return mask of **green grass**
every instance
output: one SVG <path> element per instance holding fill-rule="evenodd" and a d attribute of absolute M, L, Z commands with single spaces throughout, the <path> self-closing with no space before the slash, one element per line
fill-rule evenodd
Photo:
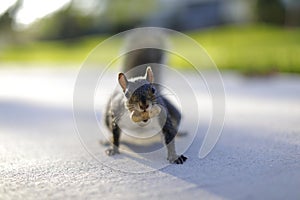
<path fill-rule="evenodd" d="M 210 29 L 209 30 L 192 32 L 186 33 L 190 36 L 205 48 L 218 67 L 222 70 L 230 69 L 231 70 L 237 70 L 245 74 L 255 75 L 258 74 L 270 74 L 276 72 L 281 72 L 300 73 L 300 29 L 287 29 L 276 27 L 261 25 L 253 25 L 249 26 L 228 26 Z M 79 40 L 71 42 L 56 41 L 32 42 L 27 44 L 10 46 L 0 53 L 0 59 L 3 62 L 40 62 L 55 63 L 59 62 L 82 63 L 90 51 L 98 44 L 106 38 L 105 36 L 92 36 L 82 38 Z M 100 51 L 93 61 L 100 63 L 117 51 L 121 43 L 116 41 L 114 44 L 106 47 L 105 51 Z M 185 42 L 175 38 L 174 40 L 177 44 L 176 48 L 180 48 L 190 58 L 199 58 L 201 53 L 196 49 L 191 49 Z M 170 64 L 175 66 L 186 67 L 190 64 L 176 56 L 171 56 L 170 60 Z"/>
<path fill-rule="evenodd" d="M 32 42 L 20 45 L 14 45 L 7 48 L 0 55 L 0 60 L 7 62 L 28 62 L 37 63 L 44 62 L 48 63 L 67 62 L 74 63 L 83 62 L 88 54 L 99 42 L 103 41 L 107 37 L 101 36 L 91 37 L 81 38 L 80 40 L 68 41 L 40 41 Z"/>
<path fill-rule="evenodd" d="M 281 72 L 300 73 L 300 29 L 283 29 L 278 27 L 262 26 L 249 26 L 247 27 L 226 27 L 211 30 L 200 33 L 191 33 L 190 35 L 201 44 L 205 47 L 208 52 L 220 69 L 235 69 L 247 74 L 267 74 L 275 72 Z"/>

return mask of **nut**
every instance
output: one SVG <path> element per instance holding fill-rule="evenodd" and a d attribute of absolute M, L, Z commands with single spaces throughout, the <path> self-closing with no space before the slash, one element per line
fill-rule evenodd
<path fill-rule="evenodd" d="M 146 120 L 152 118 L 156 116 L 161 112 L 161 108 L 159 106 L 155 105 L 154 105 L 150 111 L 146 112 L 140 112 L 136 110 L 134 110 L 131 114 L 131 120 L 135 122 L 140 122 L 144 120 Z"/>

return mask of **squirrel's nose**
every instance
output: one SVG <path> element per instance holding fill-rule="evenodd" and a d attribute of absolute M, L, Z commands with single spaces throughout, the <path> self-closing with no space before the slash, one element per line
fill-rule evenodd
<path fill-rule="evenodd" d="M 146 110 L 149 106 L 149 104 L 139 104 L 141 110 Z"/>

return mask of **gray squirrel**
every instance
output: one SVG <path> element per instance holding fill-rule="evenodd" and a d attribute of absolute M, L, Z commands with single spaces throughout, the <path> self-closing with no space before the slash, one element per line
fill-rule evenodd
<path fill-rule="evenodd" d="M 181 118 L 181 114 L 175 106 L 167 99 L 161 95 L 161 90 L 158 84 L 155 84 L 154 77 L 157 81 L 160 77 L 160 64 L 164 64 L 165 56 L 164 49 L 166 45 L 166 36 L 161 32 L 145 31 L 136 31 L 130 34 L 127 39 L 127 45 L 124 46 L 128 52 L 125 56 L 122 68 L 123 73 L 118 73 L 118 83 L 122 89 L 113 93 L 107 105 L 105 115 L 105 123 L 112 134 L 112 144 L 106 151 L 107 155 L 111 156 L 119 153 L 119 143 L 121 132 L 123 127 L 127 127 L 130 131 L 132 126 L 136 125 L 146 130 L 150 123 L 158 128 L 162 134 L 167 150 L 167 160 L 171 163 L 182 164 L 188 159 L 183 155 L 177 155 L 175 148 L 175 137 L 177 133 Z M 160 120 L 154 120 L 155 118 Z"/>

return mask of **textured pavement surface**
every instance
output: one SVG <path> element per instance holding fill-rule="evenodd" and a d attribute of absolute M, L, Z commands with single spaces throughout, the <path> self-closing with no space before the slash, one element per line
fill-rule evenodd
<path fill-rule="evenodd" d="M 209 124 L 211 112 L 209 98 L 202 86 L 194 89 L 198 99 L 201 115 L 197 132 L 193 142 L 184 154 L 189 157 L 185 165 L 171 165 L 158 169 L 125 152 L 110 159 L 104 153 L 105 147 L 99 145 L 102 135 L 89 135 L 90 119 L 86 117 L 87 132 L 78 134 L 73 118 L 72 107 L 73 88 L 77 73 L 77 69 L 39 69 L 1 68 L 0 73 L 0 199 L 300 199 L 300 76 L 285 75 L 263 78 L 246 78 L 233 73 L 223 73 L 224 84 L 226 92 L 226 115 L 224 128 L 219 141 L 210 154 L 203 159 L 198 159 L 198 152 Z M 192 125 L 196 123 L 194 114 L 195 105 L 190 105 L 190 110 L 185 112 L 182 127 L 189 132 Z M 129 149 L 151 148 L 125 140 L 122 146 Z M 192 138 L 189 136 L 177 138 L 179 148 Z M 197 79 L 189 74 L 184 74 L 189 80 L 197 85 Z M 115 84 L 115 78 L 104 80 L 109 84 Z M 156 162 L 165 163 L 165 157 L 158 157 Z M 101 117 L 101 102 L 96 114 Z M 183 94 L 184 98 L 192 98 L 187 94 Z M 160 146 L 156 141 L 152 146 Z M 105 96 L 99 98 L 105 102 Z"/>

